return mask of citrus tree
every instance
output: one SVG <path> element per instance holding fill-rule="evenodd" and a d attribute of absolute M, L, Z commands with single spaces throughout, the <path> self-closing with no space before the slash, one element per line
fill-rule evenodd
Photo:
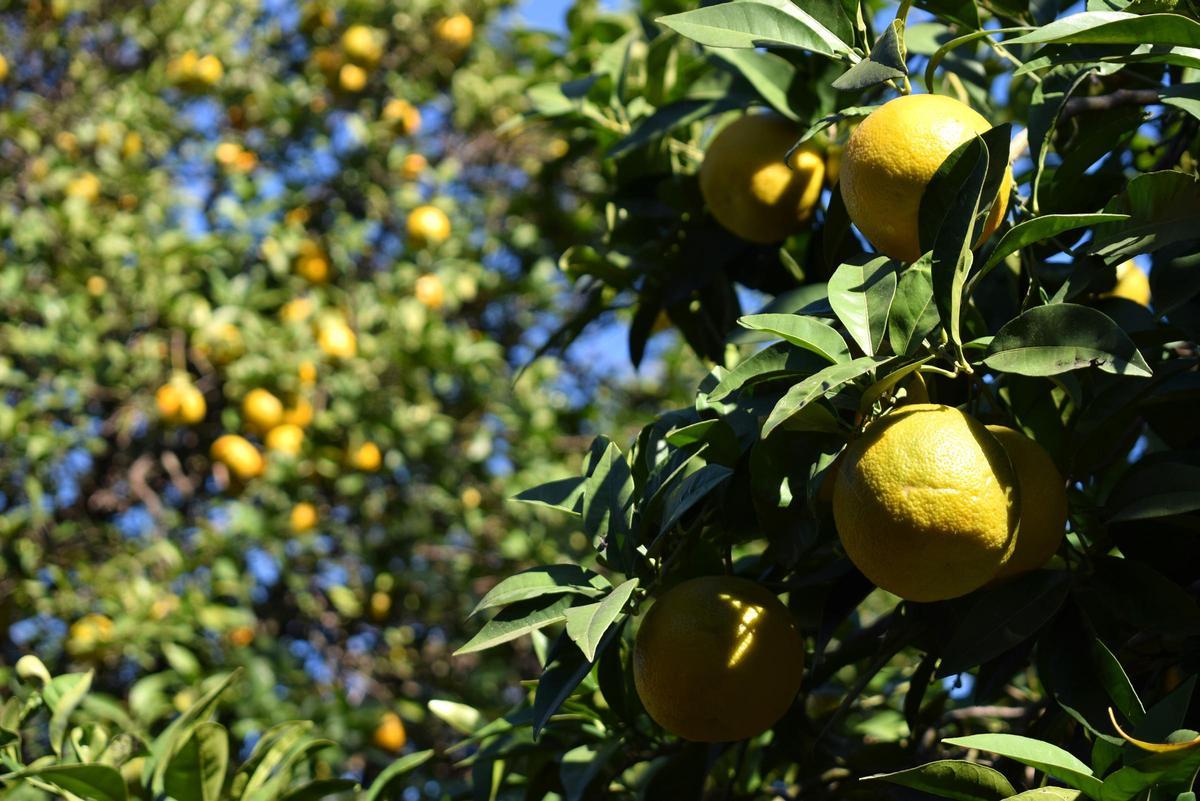
<path fill-rule="evenodd" d="M 370 783 L 386 768 L 393 783 L 453 734 L 425 708 L 429 698 L 456 698 L 501 713 L 516 672 L 509 656 L 451 663 L 476 580 L 587 548 L 560 517 L 505 504 L 514 489 L 546 480 L 579 463 L 577 435 L 619 424 L 626 406 L 654 403 L 656 388 L 635 386 L 638 402 L 571 360 L 540 360 L 515 379 L 556 309 L 562 287 L 535 202 L 522 198 L 524 175 L 563 154 L 549 135 L 498 136 L 493 132 L 523 106 L 517 63 L 542 53 L 544 40 L 514 41 L 492 24 L 509 4 L 496 0 L 303 2 L 107 2 L 0 3 L 0 343 L 0 676 L 6 683 L 0 720 L 0 792 L 15 798 L 163 796 L 190 798 L 282 796 L 313 780 L 298 798 Z M 387 791 L 438 797 L 458 780 L 448 764 L 428 764 Z"/>
<path fill-rule="evenodd" d="M 1200 249 L 1196 59 L 1200 24 L 1191 4 L 966 2 L 871 3 L 738 0 L 700 5 L 644 1 L 634 13 L 607 13 L 586 2 L 571 8 L 563 55 L 530 90 L 524 123 L 562 132 L 577 163 L 562 185 L 598 225 L 559 260 L 580 290 L 576 312 L 547 343 L 552 350 L 612 310 L 631 309 L 630 354 L 636 362 L 663 309 L 710 371 L 685 406 L 650 419 L 635 438 L 597 437 L 578 474 L 528 488 L 517 499 L 556 509 L 591 537 L 590 556 L 499 577 L 474 610 L 484 621 L 458 654 L 531 642 L 541 666 L 524 699 L 504 718 L 461 717 L 478 798 L 711 798 L 1192 799 L 1200 758 L 1200 707 L 1194 695 L 1200 652 L 1196 348 Z"/>

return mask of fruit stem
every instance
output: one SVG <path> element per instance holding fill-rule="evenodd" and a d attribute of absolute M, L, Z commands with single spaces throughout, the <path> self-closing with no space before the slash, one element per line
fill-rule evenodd
<path fill-rule="evenodd" d="M 952 371 L 929 364 L 925 364 L 918 367 L 918 372 L 925 373 L 931 373 L 943 376 L 951 379 L 955 379 L 960 375 L 956 365 L 956 369 Z"/>

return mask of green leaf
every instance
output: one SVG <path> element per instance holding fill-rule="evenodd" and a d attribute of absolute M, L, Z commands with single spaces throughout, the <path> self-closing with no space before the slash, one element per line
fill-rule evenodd
<path fill-rule="evenodd" d="M 585 658 L 582 651 L 578 648 L 560 647 L 564 640 L 560 640 L 555 649 L 554 657 L 547 666 L 538 682 L 534 697 L 533 712 L 533 735 L 536 740 L 550 719 L 590 673 L 594 662 Z M 602 652 L 624 627 L 622 623 L 609 629 L 602 638 L 596 653 Z"/>
<path fill-rule="evenodd" d="M 931 355 L 920 360 L 903 366 L 891 372 L 871 385 L 863 394 L 858 405 L 860 413 L 866 414 L 881 397 L 907 378 L 920 370 L 920 367 L 932 359 Z"/>
<path fill-rule="evenodd" d="M 565 801 L 579 801 L 584 798 L 588 788 L 596 779 L 612 757 L 621 747 L 621 742 L 613 740 L 596 746 L 586 744 L 577 746 L 567 751 L 560 758 L 559 773 L 565 793 Z"/>
<path fill-rule="evenodd" d="M 777 112 L 793 120 L 799 120 L 788 101 L 788 91 L 796 77 L 796 67 L 781 56 L 772 53 L 746 49 L 715 48 L 708 50 L 712 55 L 728 64 L 749 83 L 760 96 Z"/>
<path fill-rule="evenodd" d="M 455 652 L 455 656 L 481 651 L 512 640 L 566 619 L 566 612 L 577 599 L 572 594 L 537 598 L 508 605 L 481 628 L 479 632 Z"/>
<path fill-rule="evenodd" d="M 405 755 L 393 762 L 379 773 L 365 794 L 363 801 L 381 801 L 386 798 L 392 797 L 395 793 L 389 792 L 397 780 L 429 761 L 434 755 L 434 750 L 430 749 Z"/>
<path fill-rule="evenodd" d="M 1164 46 L 1200 47 L 1200 24 L 1182 15 L 1168 13 L 1140 15 L 1119 11 L 1098 11 L 1079 13 L 1054 21 L 1029 33 L 1007 40 L 1006 44 L 1036 44 L 1059 43 L 1086 44 L 1122 44 Z"/>
<path fill-rule="evenodd" d="M 1054 617 L 1068 596 L 1070 585 L 1067 574 L 1051 571 L 1033 571 L 996 587 L 980 590 L 960 603 L 956 626 L 948 635 L 938 672 L 941 677 L 962 672 L 992 659 L 1031 637 Z"/>
<path fill-rule="evenodd" d="M 975 282 L 1001 262 L 1009 255 L 1023 248 L 1068 231 L 1097 225 L 1108 222 L 1116 222 L 1128 219 L 1128 215 L 1097 213 L 1093 214 L 1047 214 L 1019 223 L 1004 233 L 977 276 L 972 277 Z"/>
<path fill-rule="evenodd" d="M 784 0 L 736 0 L 730 2 L 657 18 L 657 22 L 698 43 L 712 47 L 739 48 L 753 48 L 775 46 L 797 48 L 832 57 L 841 56 L 851 57 L 851 48 L 819 22 L 800 8 Z"/>
<path fill-rule="evenodd" d="M 588 661 L 593 661 L 598 647 L 603 637 L 615 621 L 624 614 L 624 607 L 639 583 L 638 578 L 632 578 L 619 585 L 608 595 L 598 602 L 568 609 L 566 613 L 566 633 L 579 647 Z"/>
<path fill-rule="evenodd" d="M 828 361 L 807 349 L 800 349 L 788 342 L 779 342 L 759 351 L 738 363 L 734 368 L 726 373 L 708 396 L 708 401 L 719 401 L 738 389 L 757 382 L 788 376 L 813 374 L 828 365 Z"/>
<path fill-rule="evenodd" d="M 885 256 L 865 257 L 839 266 L 828 282 L 829 303 L 851 337 L 867 356 L 875 355 L 882 341 L 887 325 L 888 314 L 897 286 L 897 263 Z"/>
<path fill-rule="evenodd" d="M 733 470 L 721 464 L 708 464 L 686 477 L 670 490 L 664 505 L 664 512 L 660 528 L 660 533 L 666 532 L 678 522 L 687 511 L 733 475 Z"/>
<path fill-rule="evenodd" d="M 288 791 L 280 797 L 280 801 L 318 801 L 329 796 L 341 794 L 353 790 L 359 786 L 357 782 L 351 779 L 337 778 L 329 778 L 327 779 L 315 779 Z"/>
<path fill-rule="evenodd" d="M 65 791 L 88 801 L 126 801 L 128 797 L 127 787 L 121 773 L 111 766 L 96 764 L 63 764 L 29 769 L 13 774 L 12 778 L 35 778 L 51 783 Z"/>
<path fill-rule="evenodd" d="M 740 317 L 737 323 L 747 329 L 765 332 L 783 339 L 789 343 L 817 354 L 831 362 L 844 362 L 850 359 L 849 350 L 841 334 L 826 323 L 810 316 L 795 314 L 758 314 Z"/>
<path fill-rule="evenodd" d="M 594 597 L 602 596 L 611 586 L 605 578 L 592 571 L 574 564 L 559 564 L 531 568 L 502 580 L 485 595 L 471 612 L 471 616 L 481 611 L 547 595 L 572 594 Z"/>
<path fill-rule="evenodd" d="M 620 450 L 614 443 L 601 436 L 593 445 L 593 455 L 599 454 L 590 465 L 582 489 L 581 522 L 583 530 L 593 541 L 598 551 L 602 551 L 613 567 L 619 570 L 627 568 L 627 545 L 632 523 L 634 484 L 630 467 Z"/>
<path fill-rule="evenodd" d="M 1092 648 L 1093 661 L 1098 669 L 1098 678 L 1116 707 L 1128 720 L 1136 726 L 1144 719 L 1145 709 L 1136 691 L 1119 661 L 1101 639 L 1094 638 Z"/>
<path fill-rule="evenodd" d="M 570 477 L 549 482 L 523 491 L 515 496 L 513 500 L 547 507 L 578 515 L 580 511 L 580 502 L 584 480 L 580 477 Z"/>
<path fill-rule="evenodd" d="M 1004 325 L 989 344 L 983 362 L 997 371 L 1030 376 L 1049 376 L 1087 367 L 1095 367 L 1105 372 L 1149 378 L 1152 374 L 1147 363 L 1128 336 L 1107 316 L 1093 308 L 1066 303 L 1032 308 Z"/>
<path fill-rule="evenodd" d="M 857 106 L 844 108 L 832 114 L 823 117 L 814 122 L 804 132 L 785 160 L 790 160 L 793 151 L 801 145 L 826 129 L 844 120 L 865 118 L 875 111 L 880 106 Z"/>
<path fill-rule="evenodd" d="M 65 740 L 71 716 L 90 690 L 94 674 L 92 669 L 85 673 L 67 674 L 54 678 L 44 694 L 52 713 L 49 725 L 49 734 L 51 746 L 56 754 L 61 755 L 66 744 Z"/>
<path fill-rule="evenodd" d="M 819 399 L 836 393 L 848 383 L 866 374 L 882 364 L 880 360 L 872 356 L 864 356 L 846 363 L 832 365 L 796 384 L 776 403 L 762 429 L 762 438 L 766 438 L 778 427 L 800 412 L 811 403 Z"/>
<path fill-rule="evenodd" d="M 1152 252 L 1173 243 L 1194 240 L 1199 236 L 1194 222 L 1200 218 L 1200 181 L 1190 175 L 1175 171 L 1162 171 L 1135 176 L 1128 184 L 1123 192 L 1106 205 L 1104 212 L 1129 214 L 1130 220 L 1097 226 L 1091 252 L 1101 257 L 1109 264 L 1116 264 L 1140 253 Z"/>
<path fill-rule="evenodd" d="M 1009 797 L 1006 801 L 1076 801 L 1081 793 L 1077 790 L 1051 786 L 1047 786 L 1023 792 Z"/>
<path fill-rule="evenodd" d="M 888 330 L 889 344 L 897 355 L 910 355 L 918 345 L 937 328 L 940 318 L 934 299 L 931 266 L 932 254 L 927 253 L 900 273 L 896 293 L 890 308 L 888 320 Z"/>
<path fill-rule="evenodd" d="M 1200 467 L 1185 463 L 1165 461 L 1157 461 L 1152 463 L 1137 464 L 1123 477 L 1108 499 L 1107 506 L 1114 510 L 1109 518 L 1109 522 L 1118 522 L 1166 517 L 1183 514 L 1200 510 Z"/>
<path fill-rule="evenodd" d="M 176 801 L 219 801 L 227 772 L 229 756 L 229 738 L 224 727 L 214 722 L 208 721 L 198 725 L 193 729 L 190 737 L 170 757 L 163 779 L 164 791 Z"/>
<path fill-rule="evenodd" d="M 913 768 L 891 773 L 867 776 L 863 779 L 884 781 L 956 801 L 999 801 L 1013 795 L 1015 790 L 1002 773 L 991 768 L 962 760 L 939 760 Z"/>
<path fill-rule="evenodd" d="M 150 747 L 151 756 L 147 760 L 143 778 L 144 783 L 149 785 L 155 792 L 162 792 L 164 776 L 172 756 L 196 727 L 202 719 L 212 712 L 221 696 L 240 675 L 240 667 L 223 677 L 194 704 L 178 717 L 162 732 L 155 739 Z"/>
<path fill-rule="evenodd" d="M 1102 783 L 1093 776 L 1090 768 L 1067 751 L 1053 744 L 1022 736 L 1001 733 L 997 734 L 982 734 L 942 740 L 943 744 L 969 749 L 975 749 L 998 754 L 1035 768 L 1095 799 L 1099 799 Z"/>
<path fill-rule="evenodd" d="M 903 22 L 897 19 L 892 21 L 886 28 L 873 47 L 868 58 L 861 60 L 832 82 L 833 88 L 842 91 L 860 90 L 903 77 L 908 74 L 905 58 L 903 35 Z"/>
<path fill-rule="evenodd" d="M 464 735 L 469 735 L 479 728 L 483 721 L 483 715 L 476 709 L 466 704 L 440 699 L 429 700 L 428 707 L 433 715 Z"/>
<path fill-rule="evenodd" d="M 608 150 L 608 157 L 615 158 L 662 138 L 672 131 L 702 119 L 745 106 L 750 99 L 731 91 L 715 98 L 700 98 L 690 97 L 663 106 L 637 124 L 633 131 L 621 139 Z"/>

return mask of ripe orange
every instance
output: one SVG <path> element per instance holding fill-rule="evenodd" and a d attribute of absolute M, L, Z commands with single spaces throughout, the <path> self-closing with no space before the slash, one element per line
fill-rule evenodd
<path fill-rule="evenodd" d="M 787 712 L 800 686 L 804 662 L 804 645 L 788 609 L 772 593 L 750 580 L 730 576 L 713 576 L 687 580 L 664 593 L 647 612 L 637 633 L 633 657 L 634 678 L 638 694 L 651 717 L 665 729 L 685 739 L 703 742 L 725 742 L 756 736 L 774 725 Z"/>
<path fill-rule="evenodd" d="M 959 146 L 977 134 L 985 133 L 991 126 L 985 118 L 958 100 L 940 95 L 921 94 L 904 96 L 891 100 L 873 112 L 855 128 L 842 154 L 839 187 L 850 218 L 869 241 L 881 252 L 897 260 L 911 262 L 919 258 L 922 252 L 919 237 L 919 209 L 926 186 L 946 158 Z M 975 243 L 976 248 L 997 229 L 1003 220 L 1012 186 L 1012 175 L 1010 167 L 1006 172 L 995 203 Z"/>

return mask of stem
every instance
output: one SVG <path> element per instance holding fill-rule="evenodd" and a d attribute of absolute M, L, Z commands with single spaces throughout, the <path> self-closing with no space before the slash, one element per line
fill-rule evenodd
<path fill-rule="evenodd" d="M 951 371 L 932 365 L 926 364 L 917 369 L 919 373 L 930 373 L 940 375 L 951 379 L 955 379 L 959 377 L 959 373 L 957 370 Z"/>

